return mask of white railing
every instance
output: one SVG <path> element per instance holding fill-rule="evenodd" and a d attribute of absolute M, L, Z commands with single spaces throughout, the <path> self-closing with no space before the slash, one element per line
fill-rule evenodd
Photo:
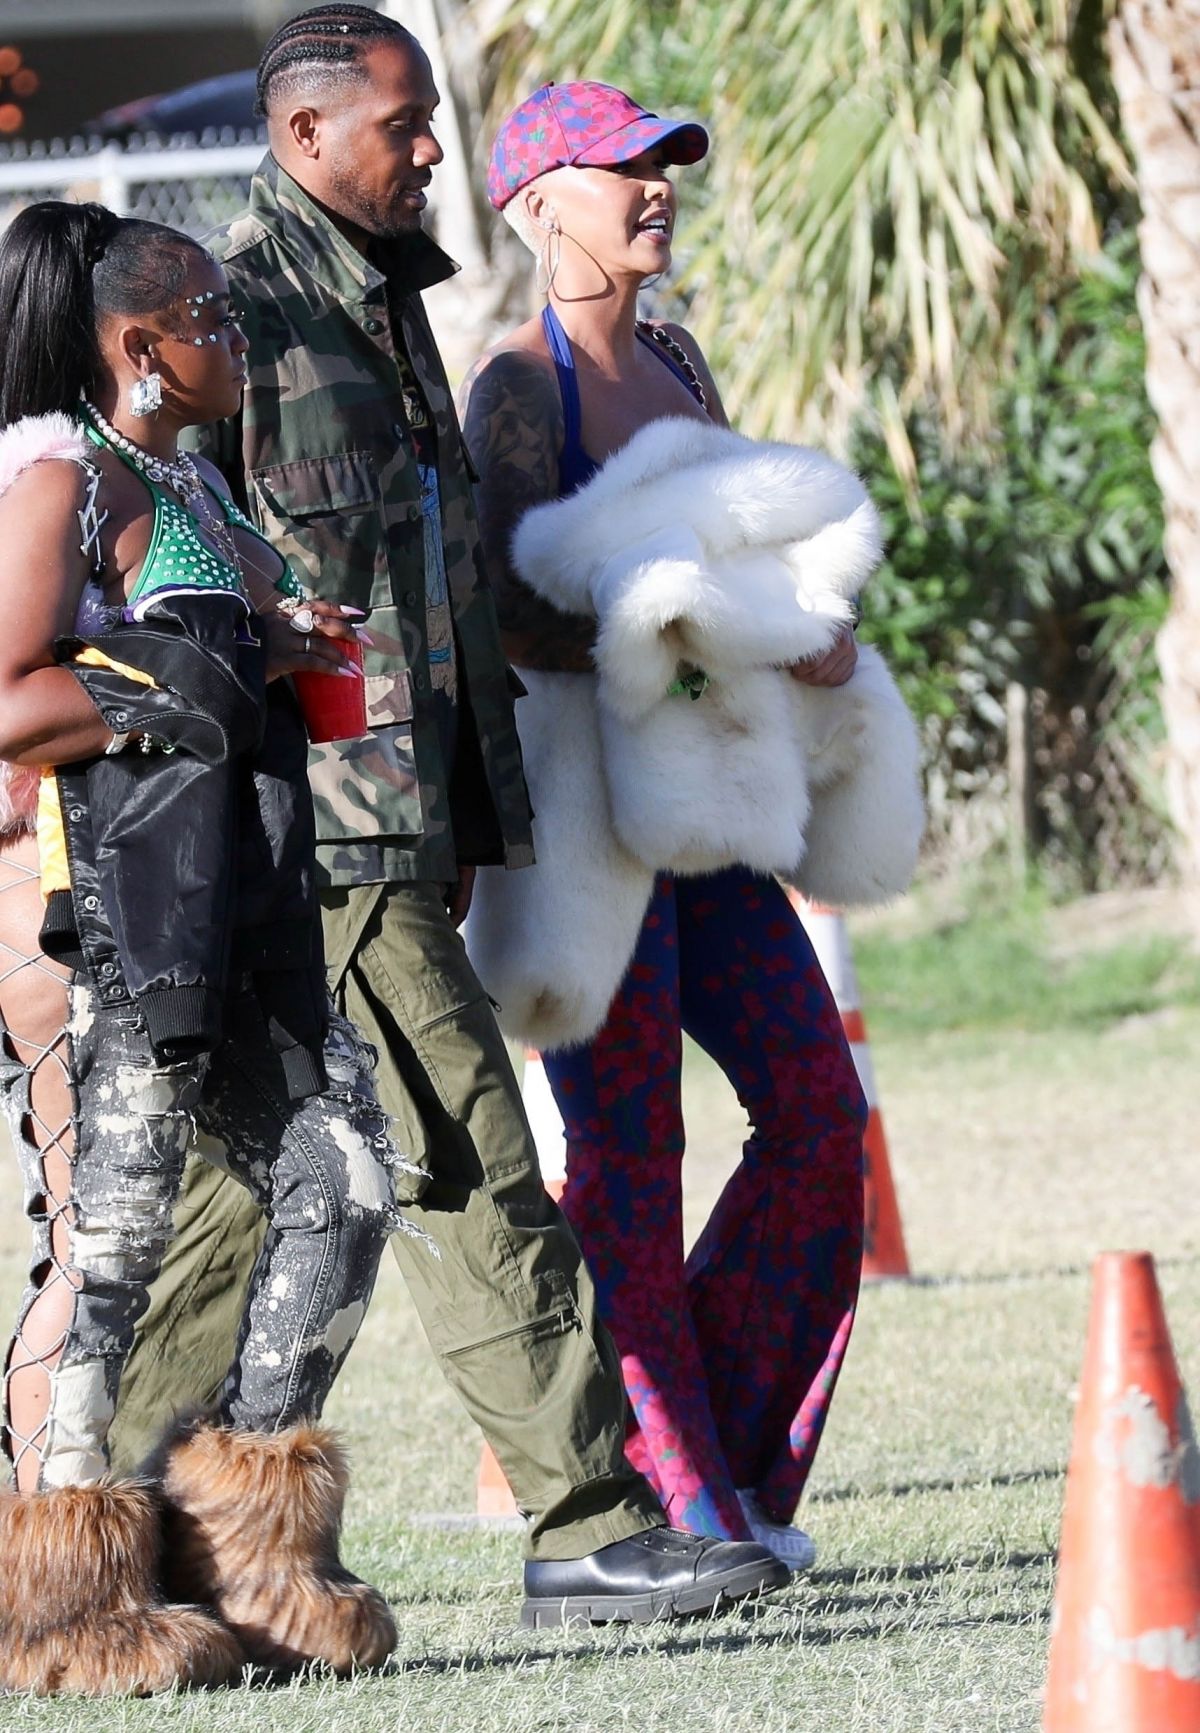
<path fill-rule="evenodd" d="M 233 143 L 182 142 L 176 145 L 137 143 L 127 147 L 109 143 L 92 149 L 81 141 L 64 142 L 43 151 L 9 151 L 0 156 L 0 229 L 26 204 L 45 197 L 94 198 L 119 214 L 143 216 L 198 234 L 233 215 L 244 204 L 250 177 L 267 148 L 261 140 L 246 139 Z"/>
<path fill-rule="evenodd" d="M 94 199 L 118 213 L 145 218 L 200 236 L 232 220 L 246 205 L 251 177 L 266 151 L 265 140 L 243 137 L 235 142 L 203 139 L 169 144 L 137 138 L 126 145 L 92 145 L 83 140 L 59 141 L 48 147 L 0 149 L 0 232 L 27 205 L 42 198 Z M 520 291 L 513 307 L 511 274 L 487 254 L 469 187 L 465 151 L 446 153 L 453 173 L 434 185 L 427 225 L 440 243 L 463 267 L 461 274 L 429 295 L 426 307 L 452 378 L 457 380 L 500 330 L 527 313 Z"/>

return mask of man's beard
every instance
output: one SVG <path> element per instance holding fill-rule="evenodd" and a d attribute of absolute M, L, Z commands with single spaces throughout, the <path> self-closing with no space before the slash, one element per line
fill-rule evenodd
<path fill-rule="evenodd" d="M 373 238 L 383 240 L 395 240 L 416 234 L 421 230 L 423 212 L 406 206 L 400 199 L 377 198 L 366 193 L 351 170 L 330 172 L 330 188 L 336 202 L 334 208 L 339 215 Z"/>

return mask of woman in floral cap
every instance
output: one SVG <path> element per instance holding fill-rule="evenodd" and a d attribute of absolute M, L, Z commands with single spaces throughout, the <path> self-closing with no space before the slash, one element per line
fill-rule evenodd
<path fill-rule="evenodd" d="M 804 931 L 779 883 L 739 866 L 702 877 L 660 875 L 626 979 L 594 1039 L 543 1056 L 566 1128 L 568 1176 L 563 1205 L 580 1239 L 622 1359 L 633 1412 L 628 1454 L 654 1484 L 676 1526 L 723 1537 L 760 1539 L 796 1570 L 812 1564 L 814 1545 L 792 1522 L 821 1434 L 853 1321 L 861 1259 L 863 1099 L 836 1009 Z M 727 424 L 718 393 L 697 343 L 682 327 L 638 323 L 638 290 L 670 265 L 677 201 L 669 170 L 701 161 L 709 140 L 699 123 L 663 119 L 605 84 L 544 85 L 505 120 L 493 147 L 488 196 L 534 253 L 545 308 L 482 356 L 465 386 L 465 436 L 480 477 L 479 509 L 508 656 L 518 668 L 592 677 L 596 619 L 561 613 L 519 579 L 509 553 L 513 528 L 530 507 L 575 491 L 647 424 L 668 416 Z M 686 1262 L 682 1245 L 681 1031 L 691 1034 L 735 1086 L 753 1127 L 741 1160 Z M 828 653 L 791 670 L 797 679 L 817 687 L 845 683 L 857 662 L 849 628 Z"/>

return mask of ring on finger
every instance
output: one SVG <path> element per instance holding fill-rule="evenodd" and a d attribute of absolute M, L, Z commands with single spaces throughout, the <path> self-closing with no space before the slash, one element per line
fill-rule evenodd
<path fill-rule="evenodd" d="M 310 638 L 316 623 L 315 615 L 310 607 L 300 607 L 291 614 L 288 620 L 288 625 L 294 630 Z"/>

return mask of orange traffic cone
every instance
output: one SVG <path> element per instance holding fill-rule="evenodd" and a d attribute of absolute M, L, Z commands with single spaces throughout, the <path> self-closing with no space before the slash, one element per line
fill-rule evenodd
<path fill-rule="evenodd" d="M 490 1445 L 485 1441 L 482 1447 L 476 1487 L 476 1516 L 481 1519 L 493 1520 L 514 1518 L 519 1514 L 511 1489 Z"/>
<path fill-rule="evenodd" d="M 842 1018 L 843 1026 L 868 1107 L 868 1119 L 864 1142 L 864 1251 L 862 1269 L 863 1279 L 906 1278 L 911 1274 L 902 1228 L 857 980 L 844 919 L 838 911 L 806 900 L 797 892 L 789 890 L 789 899 L 803 921 Z"/>
<path fill-rule="evenodd" d="M 1095 1261 L 1089 1331 L 1068 1475 L 1043 1726 L 1044 1733 L 1195 1733 L 1200 1721 L 1200 1460 L 1149 1253 L 1104 1253 Z"/>
<path fill-rule="evenodd" d="M 533 1134 L 546 1191 L 557 1200 L 561 1198 L 566 1183 L 565 1140 L 562 1121 L 553 1098 L 540 1053 L 528 1049 L 525 1055 L 522 1089 L 523 1101 Z M 476 1487 L 476 1513 L 478 1517 L 493 1520 L 515 1517 L 518 1513 L 512 1491 L 491 1447 L 485 1442 L 482 1449 Z"/>

